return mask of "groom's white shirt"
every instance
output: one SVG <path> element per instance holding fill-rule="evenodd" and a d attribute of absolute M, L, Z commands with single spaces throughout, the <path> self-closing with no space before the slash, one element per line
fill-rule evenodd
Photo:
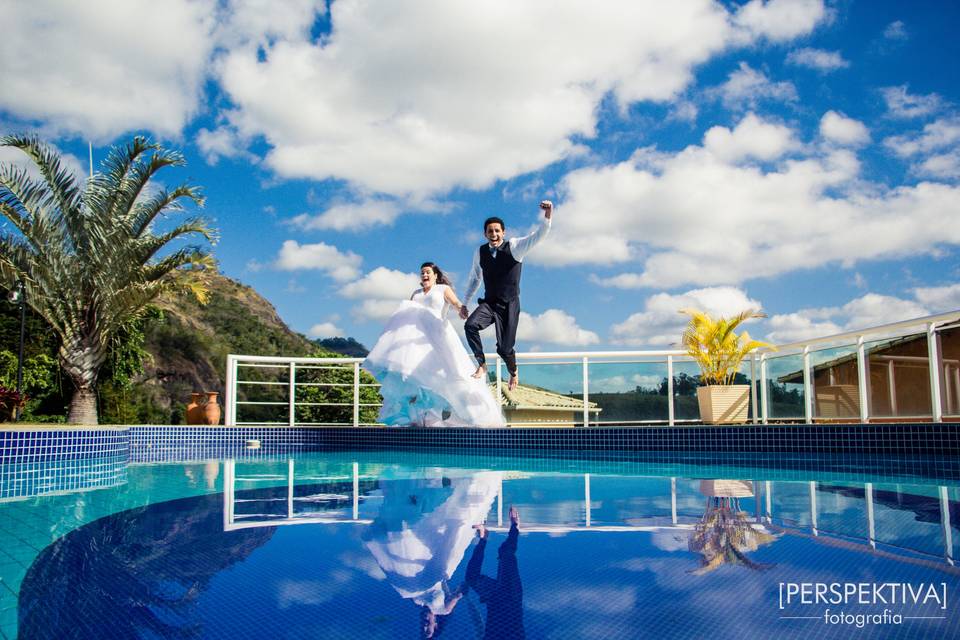
<path fill-rule="evenodd" d="M 539 227 L 528 235 L 518 238 L 510 238 L 504 242 L 509 242 L 512 256 L 520 263 L 533 247 L 546 237 L 551 227 L 552 219 L 544 217 Z M 463 301 L 465 305 L 470 306 L 482 283 L 482 273 L 479 250 L 474 250 L 473 255 L 473 261 Z"/>

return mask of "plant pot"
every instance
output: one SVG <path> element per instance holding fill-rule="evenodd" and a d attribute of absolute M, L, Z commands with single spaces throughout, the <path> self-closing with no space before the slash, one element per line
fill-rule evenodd
<path fill-rule="evenodd" d="M 202 394 L 198 392 L 191 393 L 191 401 L 187 404 L 185 417 L 187 425 L 199 425 L 204 424 L 204 408 L 201 402 Z"/>
<path fill-rule="evenodd" d="M 218 397 L 218 392 L 206 392 L 207 398 L 206 403 L 203 408 L 204 412 L 204 418 L 203 423 L 207 425 L 217 425 L 220 423 L 221 413 L 221 408 L 217 401 Z"/>
<path fill-rule="evenodd" d="M 748 416 L 750 385 L 711 385 L 697 388 L 697 395 L 701 419 L 704 423 L 715 424 L 739 424 L 746 423 Z"/>

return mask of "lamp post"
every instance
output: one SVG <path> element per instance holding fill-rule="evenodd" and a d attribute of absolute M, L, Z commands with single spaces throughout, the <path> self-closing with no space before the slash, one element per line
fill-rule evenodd
<path fill-rule="evenodd" d="M 25 286 L 23 280 L 18 280 L 14 289 L 10 291 L 9 296 L 10 301 L 19 304 L 20 312 L 20 329 L 18 358 L 17 381 L 16 389 L 18 397 L 22 397 L 23 389 L 23 373 L 25 330 L 25 312 L 26 308 L 25 293 Z M 19 421 L 21 414 L 21 409 L 19 405 L 15 409 L 14 420 Z"/>

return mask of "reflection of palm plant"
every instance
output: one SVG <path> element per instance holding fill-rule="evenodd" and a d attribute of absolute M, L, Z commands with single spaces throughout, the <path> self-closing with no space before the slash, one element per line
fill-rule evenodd
<path fill-rule="evenodd" d="M 679 312 L 690 315 L 690 320 L 682 336 L 682 343 L 687 352 L 699 365 L 704 383 L 710 385 L 723 385 L 732 384 L 743 358 L 752 351 L 761 347 L 773 347 L 769 344 L 751 339 L 747 331 L 738 336 L 734 330 L 747 319 L 767 317 L 756 310 L 746 310 L 735 316 L 715 319 L 706 313 L 695 309 L 684 309 Z"/>
<path fill-rule="evenodd" d="M 770 569 L 773 565 L 754 562 L 745 556 L 745 552 L 757 550 L 761 546 L 773 542 L 778 537 L 753 527 L 744 512 L 740 511 L 738 498 L 722 497 L 708 497 L 705 514 L 694 528 L 688 544 L 689 550 L 701 554 L 701 566 L 690 573 L 701 575 L 711 572 L 723 564 L 742 565 L 754 570 Z"/>

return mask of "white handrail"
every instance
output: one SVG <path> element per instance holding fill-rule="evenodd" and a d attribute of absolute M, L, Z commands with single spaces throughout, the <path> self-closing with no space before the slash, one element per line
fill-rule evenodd
<path fill-rule="evenodd" d="M 853 342 L 857 347 L 860 417 L 863 423 L 870 417 L 864 343 L 871 336 L 880 334 L 892 337 L 906 329 L 918 328 L 927 335 L 929 358 L 932 369 L 940 359 L 936 332 L 944 326 L 960 321 L 960 309 L 954 311 L 891 323 L 869 328 L 776 345 L 776 352 L 798 351 L 803 355 L 804 401 L 804 419 L 811 423 L 814 418 L 812 391 L 811 346 Z M 668 380 L 668 414 L 665 421 L 672 426 L 676 421 L 673 388 L 674 365 L 677 359 L 691 361 L 685 350 L 675 349 L 611 351 L 565 351 L 516 353 L 519 364 L 527 364 L 562 359 L 571 360 L 570 364 L 582 363 L 583 426 L 590 425 L 589 400 L 589 365 L 599 360 L 614 360 L 624 364 L 635 362 L 662 362 L 666 364 Z M 236 425 L 238 385 L 238 371 L 240 367 L 270 365 L 295 371 L 297 365 L 351 365 L 354 373 L 352 384 L 340 385 L 353 387 L 352 426 L 359 426 L 359 408 L 370 404 L 360 402 L 360 386 L 360 368 L 363 358 L 340 357 L 326 358 L 246 355 L 229 354 L 227 358 L 227 378 L 225 386 L 225 413 L 227 426 Z M 775 350 L 763 349 L 759 351 L 759 372 L 755 360 L 751 360 L 750 373 L 754 413 L 753 422 L 766 424 L 773 416 L 769 416 L 768 362 Z M 931 370 L 930 377 L 932 409 L 931 416 L 934 421 L 942 421 L 940 372 Z M 295 410 L 294 379 L 291 374 L 288 419 L 292 424 Z M 496 382 L 498 392 L 501 384 L 499 355 L 486 354 L 488 360 L 496 363 Z"/>

